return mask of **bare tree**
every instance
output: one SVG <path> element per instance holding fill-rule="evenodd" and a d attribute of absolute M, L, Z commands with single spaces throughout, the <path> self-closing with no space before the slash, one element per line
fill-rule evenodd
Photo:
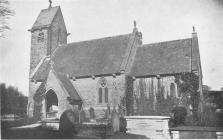
<path fill-rule="evenodd" d="M 3 33 L 5 30 L 9 30 L 10 28 L 8 24 L 8 21 L 12 15 L 13 17 L 15 13 L 12 9 L 9 8 L 11 7 L 9 6 L 10 4 L 8 0 L 0 0 L 0 38 L 4 37 Z"/>

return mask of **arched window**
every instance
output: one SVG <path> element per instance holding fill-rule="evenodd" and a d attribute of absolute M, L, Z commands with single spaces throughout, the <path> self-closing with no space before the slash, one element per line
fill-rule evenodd
<path fill-rule="evenodd" d="M 106 88 L 108 87 L 104 88 L 105 92 L 105 103 L 108 103 L 108 88 Z"/>
<path fill-rule="evenodd" d="M 102 88 L 99 88 L 99 103 L 102 103 Z"/>
<path fill-rule="evenodd" d="M 170 88 L 170 96 L 172 97 L 176 97 L 176 88 L 174 83 L 171 83 Z"/>
<path fill-rule="evenodd" d="M 60 43 L 61 39 L 60 36 L 61 38 L 61 30 L 62 29 L 58 28 L 57 40 L 57 44 L 60 45 L 61 41 Z"/>
<path fill-rule="evenodd" d="M 108 103 L 109 99 L 109 94 L 107 85 L 107 81 L 103 76 L 102 79 L 101 77 L 99 81 L 98 96 L 98 102 L 101 103 Z"/>
<path fill-rule="evenodd" d="M 41 32 L 38 34 L 38 38 L 37 41 L 39 42 L 43 42 L 44 40 L 44 34 L 45 33 Z"/>

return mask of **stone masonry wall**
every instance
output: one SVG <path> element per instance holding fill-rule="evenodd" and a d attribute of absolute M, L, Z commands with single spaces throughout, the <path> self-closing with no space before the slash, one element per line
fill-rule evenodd
<path fill-rule="evenodd" d="M 48 40 L 48 33 L 47 29 L 43 29 L 41 30 L 37 30 L 31 33 L 31 46 L 30 63 L 30 74 L 32 73 L 35 68 L 39 63 L 42 58 L 46 56 L 48 42 L 47 38 Z M 44 41 L 42 42 L 38 42 L 38 37 L 39 33 L 42 33 L 40 32 L 44 33 Z"/>
<path fill-rule="evenodd" d="M 41 30 L 37 30 L 31 33 L 31 44 L 30 61 L 30 71 L 29 75 L 31 76 L 34 70 L 40 62 L 42 58 L 43 59 L 46 56 L 48 43 L 48 31 L 47 29 L 43 29 Z M 38 88 L 40 86 L 41 82 L 36 83 L 31 81 L 31 77 L 29 77 L 29 90 L 28 103 L 27 112 L 29 117 L 33 117 L 34 104 L 33 97 L 33 96 Z M 39 33 L 44 33 L 44 40 L 42 42 L 38 42 L 38 37 Z"/>
<path fill-rule="evenodd" d="M 33 117 L 34 107 L 34 101 L 33 96 L 36 91 L 40 85 L 42 83 L 40 82 L 36 82 L 38 83 L 32 82 L 30 80 L 29 85 L 29 92 L 28 101 L 27 110 L 27 114 L 29 117 Z"/>
<path fill-rule="evenodd" d="M 91 78 L 77 79 L 75 81 L 71 80 L 72 83 L 78 92 L 81 97 L 83 101 L 83 108 L 87 115 L 88 117 L 89 115 L 89 108 L 94 108 L 96 116 L 96 118 L 102 118 L 105 114 L 105 110 L 107 109 L 107 105 L 109 104 L 112 110 L 113 106 L 114 106 L 117 108 L 120 103 L 121 98 L 125 96 L 125 76 L 123 75 L 120 76 L 116 76 L 116 78 L 111 77 L 113 76 L 107 76 L 103 78 L 105 78 L 107 82 L 108 94 L 108 103 L 104 103 L 99 103 L 99 90 L 98 92 L 100 85 L 100 77 L 97 77 L 94 79 Z"/>

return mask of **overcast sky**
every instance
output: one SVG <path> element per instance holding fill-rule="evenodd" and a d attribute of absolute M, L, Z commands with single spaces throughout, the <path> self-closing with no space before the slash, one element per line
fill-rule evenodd
<path fill-rule="evenodd" d="M 59 6 L 60 4 L 68 32 L 72 34 L 68 38 L 68 42 L 73 42 L 116 35 L 129 33 L 132 32 L 133 26 L 133 21 L 136 20 L 138 29 L 143 33 L 143 44 L 149 43 L 186 38 L 191 37 L 192 27 L 194 25 L 198 34 L 203 75 L 203 83 L 212 87 L 212 89 L 219 90 L 223 85 L 223 2 L 220 0 L 53 0 L 53 6 Z M 15 86 L 26 95 L 28 95 L 28 80 L 30 56 L 31 34 L 27 30 L 31 28 L 42 8 L 43 9 L 48 8 L 48 0 L 11 0 L 11 7 L 16 12 L 15 16 L 11 18 L 9 22 L 11 27 L 10 31 L 5 32 L 5 38 L 0 38 L 0 83 L 4 83 Z"/>

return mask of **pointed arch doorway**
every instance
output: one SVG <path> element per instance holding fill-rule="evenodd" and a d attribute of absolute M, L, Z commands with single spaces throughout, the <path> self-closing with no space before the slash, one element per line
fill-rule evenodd
<path fill-rule="evenodd" d="M 55 92 L 51 89 L 50 90 L 46 92 L 45 100 L 46 102 L 46 109 L 45 107 L 46 111 L 46 118 L 57 118 L 58 114 L 57 116 L 58 112 L 58 98 Z"/>

